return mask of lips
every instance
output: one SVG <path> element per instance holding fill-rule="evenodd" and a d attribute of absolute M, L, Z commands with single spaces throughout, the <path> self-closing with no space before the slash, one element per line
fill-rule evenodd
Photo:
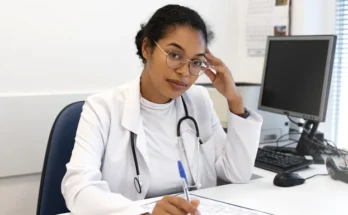
<path fill-rule="evenodd" d="M 180 86 L 185 87 L 187 86 L 187 83 L 183 81 L 176 80 L 170 79 L 168 79 L 168 81 L 175 84 Z"/>
<path fill-rule="evenodd" d="M 169 79 L 167 80 L 171 87 L 174 91 L 178 91 L 178 92 L 186 89 L 188 85 L 186 82 L 178 80 L 173 79 Z"/>

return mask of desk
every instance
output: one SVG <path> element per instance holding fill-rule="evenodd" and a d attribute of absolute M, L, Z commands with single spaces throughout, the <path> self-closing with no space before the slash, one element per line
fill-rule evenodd
<path fill-rule="evenodd" d="M 259 179 L 251 181 L 249 184 L 229 185 L 201 190 L 197 192 L 197 194 L 219 200 L 247 207 L 253 208 L 278 215 L 310 214 L 321 215 L 338 215 L 347 214 L 348 188 L 347 184 L 339 181 L 334 181 L 328 176 L 318 176 L 308 180 L 302 185 L 294 187 L 284 188 L 274 186 L 273 183 L 274 174 L 266 171 L 269 176 Z M 298 172 L 301 176 L 307 177 L 319 173 L 325 173 L 325 166 L 313 165 L 312 167 L 306 170 Z M 259 173 L 265 171 L 260 169 L 255 170 Z"/>
<path fill-rule="evenodd" d="M 329 176 L 318 176 L 308 180 L 302 185 L 286 188 L 277 187 L 273 185 L 273 179 L 276 174 L 259 168 L 255 168 L 254 173 L 263 177 L 252 181 L 248 184 L 233 184 L 195 191 L 193 193 L 218 200 L 235 204 L 279 215 L 293 215 L 297 214 L 302 215 L 310 214 L 317 215 L 339 215 L 348 214 L 347 210 L 348 196 L 348 185 L 339 181 L 335 181 Z M 325 165 L 311 165 L 311 167 L 297 172 L 302 176 L 306 177 L 322 173 L 327 173 Z M 138 202 L 140 205 L 154 200 L 143 200 Z"/>

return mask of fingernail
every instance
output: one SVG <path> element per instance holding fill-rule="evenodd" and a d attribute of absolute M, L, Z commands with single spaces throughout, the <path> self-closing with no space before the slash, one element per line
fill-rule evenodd
<path fill-rule="evenodd" d="M 195 214 L 197 215 L 201 215 L 201 214 L 197 209 Z"/>

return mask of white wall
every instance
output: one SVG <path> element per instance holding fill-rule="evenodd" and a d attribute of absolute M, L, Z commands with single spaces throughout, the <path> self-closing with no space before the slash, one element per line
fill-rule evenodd
<path fill-rule="evenodd" d="M 55 1 L 35 0 L 30 1 L 20 0 L 14 0 L 8 1 L 0 0 L 0 69 L 1 73 L 0 84 L 0 94 L 35 94 L 39 92 L 56 92 L 97 91 L 116 86 L 129 80 L 140 73 L 142 69 L 140 61 L 135 53 L 134 37 L 140 28 L 140 24 L 147 21 L 152 13 L 159 7 L 171 2 L 179 3 L 190 6 L 198 11 L 213 28 L 216 33 L 216 39 L 212 47 L 214 52 L 232 66 L 236 61 L 233 43 L 236 39 L 236 1 L 224 0 L 217 3 L 212 0 L 191 0 L 171 1 L 167 0 L 147 1 L 132 0 L 124 1 L 70 0 Z"/>

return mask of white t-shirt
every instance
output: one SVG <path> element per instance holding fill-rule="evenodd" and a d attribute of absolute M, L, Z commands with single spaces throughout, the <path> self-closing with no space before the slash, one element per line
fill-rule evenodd
<path fill-rule="evenodd" d="M 179 147 L 177 143 L 176 129 L 177 125 L 177 118 L 176 114 L 175 99 L 165 104 L 159 104 L 153 103 L 141 97 L 141 103 L 140 101 L 142 119 L 145 132 L 150 161 L 149 168 L 151 180 L 149 189 L 145 198 L 149 198 L 182 192 L 182 182 L 179 174 L 177 162 L 180 160 Z M 189 183 L 192 184 L 192 178 L 184 155 L 182 160 Z"/>

